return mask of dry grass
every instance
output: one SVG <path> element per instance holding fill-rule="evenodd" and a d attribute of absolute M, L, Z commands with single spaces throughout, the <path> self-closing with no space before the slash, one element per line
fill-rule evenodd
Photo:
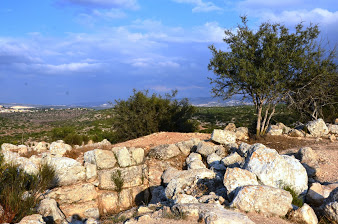
<path fill-rule="evenodd" d="M 19 155 L 22 157 L 29 158 L 34 155 L 38 155 L 40 154 L 36 151 L 32 150 L 33 151 L 27 151 L 26 153 L 22 154 Z"/>
<path fill-rule="evenodd" d="M 86 145 L 78 148 L 74 148 L 70 151 L 67 151 L 64 155 L 64 157 L 73 158 L 71 159 L 76 159 L 80 156 L 84 154 L 86 152 L 94 149 L 111 150 L 112 146 L 110 145 L 105 145 L 98 147 L 96 146 Z"/>
<path fill-rule="evenodd" d="M 258 138 L 252 138 L 247 141 L 248 144 L 252 144 L 259 143 L 263 144 L 268 147 L 276 150 L 279 152 L 291 148 L 298 148 L 307 146 L 313 143 L 313 141 L 304 139 L 300 139 L 296 138 L 281 136 L 273 136 L 268 135 Z"/>

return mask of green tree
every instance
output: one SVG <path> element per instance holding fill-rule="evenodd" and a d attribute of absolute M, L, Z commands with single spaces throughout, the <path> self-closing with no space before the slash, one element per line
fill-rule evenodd
<path fill-rule="evenodd" d="M 256 136 L 264 135 L 274 113 L 277 104 L 284 101 L 297 89 L 306 88 L 306 84 L 315 77 L 319 75 L 326 76 L 332 73 L 333 59 L 335 55 L 334 49 L 325 57 L 324 51 L 316 41 L 319 34 L 318 26 L 314 25 L 304 28 L 302 22 L 295 27 L 295 32 L 291 32 L 283 25 L 276 23 L 262 23 L 257 31 L 249 28 L 246 17 L 242 17 L 242 24 L 239 24 L 235 30 L 225 30 L 225 35 L 224 42 L 228 45 L 229 51 L 217 50 L 214 45 L 208 46 L 213 55 L 208 66 L 208 70 L 213 70 L 216 78 L 209 78 L 213 86 L 212 91 L 214 96 L 219 96 L 226 99 L 236 94 L 242 94 L 244 98 L 250 98 L 256 107 L 257 118 L 256 127 Z"/>
<path fill-rule="evenodd" d="M 192 116 L 195 112 L 195 107 L 189 104 L 189 100 L 185 99 L 179 101 L 174 98 L 177 92 L 176 90 L 171 94 L 166 94 L 164 98 L 160 95 L 155 94 L 149 95 L 148 91 L 138 91 L 134 90 L 132 96 L 127 100 L 116 101 L 116 105 L 114 107 L 114 114 L 113 129 L 115 130 L 116 138 L 120 141 L 137 138 L 142 136 L 161 131 L 193 132 L 197 130 L 197 123 L 191 120 Z"/>

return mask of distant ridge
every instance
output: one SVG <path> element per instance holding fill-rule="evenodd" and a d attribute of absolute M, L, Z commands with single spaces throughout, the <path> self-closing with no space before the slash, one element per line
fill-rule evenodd
<path fill-rule="evenodd" d="M 106 101 L 100 101 L 98 102 L 88 102 L 69 104 L 54 104 L 46 105 L 34 104 L 12 103 L 0 103 L 0 105 L 7 107 L 18 106 L 24 106 L 38 108 L 54 108 L 58 109 L 75 108 L 101 109 L 113 108 L 113 105 Z M 226 100 L 222 100 L 221 98 L 205 97 L 191 97 L 193 98 L 188 98 L 190 103 L 195 106 L 200 107 L 214 107 L 233 106 L 248 105 L 252 105 L 252 103 L 246 100 L 247 101 L 242 101 L 240 97 L 233 97 L 232 99 Z M 179 100 L 183 98 L 178 99 Z"/>

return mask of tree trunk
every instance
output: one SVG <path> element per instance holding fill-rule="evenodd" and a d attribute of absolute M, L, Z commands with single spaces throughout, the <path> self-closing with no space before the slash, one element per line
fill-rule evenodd
<path fill-rule="evenodd" d="M 263 121 L 261 125 L 261 134 L 264 135 L 264 132 L 263 134 L 265 125 L 269 112 L 270 108 L 270 104 L 269 103 L 266 109 L 265 108 L 265 113 Z"/>
<path fill-rule="evenodd" d="M 265 127 L 264 127 L 261 129 L 262 135 L 265 135 L 267 129 L 271 119 L 274 114 L 276 105 L 273 105 L 273 107 L 268 119 L 266 123 Z"/>
<path fill-rule="evenodd" d="M 261 121 L 262 115 L 261 116 L 262 110 L 262 104 L 258 104 L 260 105 L 257 105 L 257 117 L 256 132 L 256 136 L 259 137 L 261 133 L 260 134 L 261 128 L 260 130 L 261 125 Z"/>

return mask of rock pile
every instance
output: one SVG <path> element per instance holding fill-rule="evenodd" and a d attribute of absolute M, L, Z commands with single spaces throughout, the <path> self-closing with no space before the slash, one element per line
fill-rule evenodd
<path fill-rule="evenodd" d="M 101 216 L 120 213 L 119 218 L 123 216 L 129 219 L 124 223 L 154 223 L 166 214 L 185 216 L 208 223 L 254 223 L 244 212 L 257 212 L 265 216 L 289 216 L 306 223 L 319 223 L 316 215 L 324 215 L 331 220 L 338 222 L 338 182 L 324 185 L 315 181 L 316 173 L 320 172 L 316 153 L 309 147 L 301 148 L 295 156 L 281 155 L 275 150 L 258 143 L 250 145 L 237 140 L 247 138 L 247 129 L 230 126 L 225 130 L 214 130 L 210 142 L 193 139 L 173 144 L 160 145 L 152 148 L 148 152 L 141 148 L 112 147 L 108 141 L 101 142 L 96 146 L 105 146 L 106 150 L 97 148 L 86 152 L 77 159 L 63 157 L 67 151 L 72 150 L 70 146 L 61 141 L 51 143 L 46 150 L 47 144 L 37 144 L 32 148 L 3 144 L 1 148 L 6 162 L 12 162 L 18 165 L 28 173 L 36 173 L 40 164 L 48 164 L 55 168 L 57 177 L 54 188 L 45 192 L 37 210 L 39 214 L 26 217 L 19 223 L 98 223 Z M 269 133 L 290 133 L 296 131 L 279 124 L 270 128 Z M 311 129 L 313 122 L 307 126 L 314 137 L 328 133 L 320 120 L 322 131 Z M 26 158 L 19 155 L 24 152 L 35 149 L 42 153 Z M 294 204 L 295 198 L 307 203 L 299 207 Z M 183 171 L 178 165 L 179 161 L 184 162 Z M 144 204 L 138 208 L 134 206 Z"/>

